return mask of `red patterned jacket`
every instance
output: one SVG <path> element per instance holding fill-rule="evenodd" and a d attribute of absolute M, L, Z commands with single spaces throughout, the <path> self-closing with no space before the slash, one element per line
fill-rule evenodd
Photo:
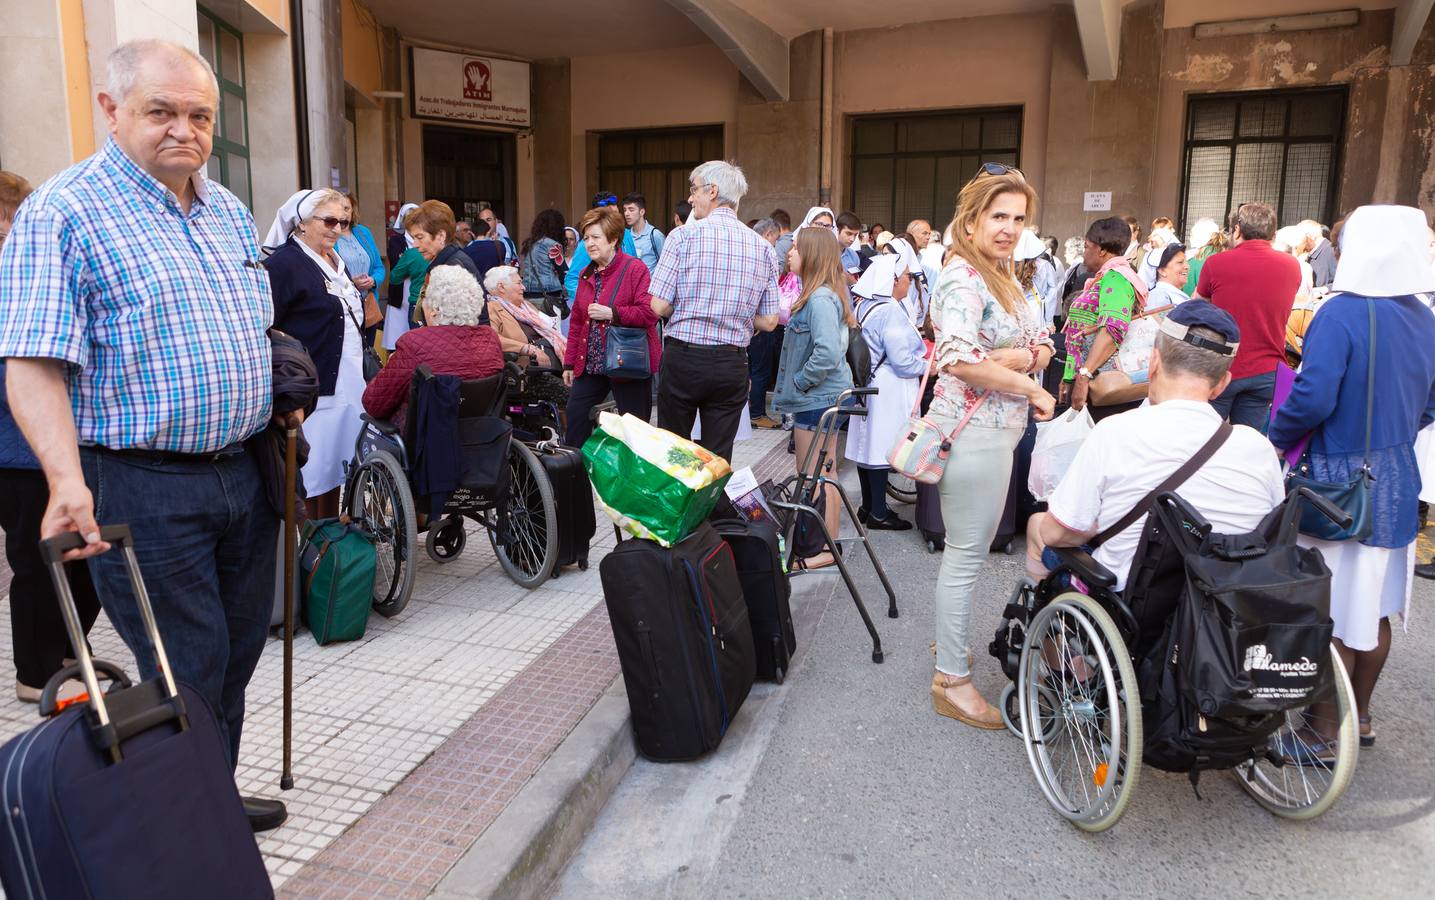
<path fill-rule="evenodd" d="M 650 277 L 646 264 L 618 249 L 608 267 L 602 271 L 603 291 L 602 303 L 615 307 L 614 325 L 647 328 L 650 368 L 655 374 L 658 370 L 661 350 L 656 329 L 657 316 L 652 310 L 649 289 Z M 594 263 L 581 274 L 570 319 L 564 368 L 574 370 L 575 377 L 584 374 L 590 324 L 588 308 L 595 300 Z M 626 262 L 628 268 L 619 285 L 618 272 Z"/>
<path fill-rule="evenodd" d="M 376 418 L 390 419 L 402 424 L 404 409 L 408 400 L 413 373 L 419 365 L 427 364 L 436 375 L 454 375 L 466 380 L 488 377 L 501 371 L 504 365 L 503 356 L 497 335 L 490 326 L 439 325 L 414 329 L 400 337 L 393 352 L 379 374 L 366 388 L 363 397 L 364 410 Z"/>

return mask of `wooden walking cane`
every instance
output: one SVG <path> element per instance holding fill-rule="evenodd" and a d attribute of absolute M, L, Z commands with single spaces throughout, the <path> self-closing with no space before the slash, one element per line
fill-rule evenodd
<path fill-rule="evenodd" d="M 281 790 L 293 789 L 294 784 L 291 766 L 293 669 L 295 547 L 297 538 L 294 506 L 296 490 L 297 448 L 297 428 L 286 425 L 284 508 L 283 565 L 283 633 L 283 720 Z"/>

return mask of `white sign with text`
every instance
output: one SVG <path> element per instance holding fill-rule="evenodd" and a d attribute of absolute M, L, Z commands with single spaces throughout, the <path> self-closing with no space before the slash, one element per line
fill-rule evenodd
<path fill-rule="evenodd" d="M 531 123 L 530 68 L 529 63 L 413 47 L 411 51 L 411 89 L 412 115 L 417 118 L 434 118 L 527 129 Z"/>
<path fill-rule="evenodd" d="M 1112 202 L 1112 191 L 1099 191 L 1097 192 L 1084 192 L 1083 212 L 1110 212 Z"/>

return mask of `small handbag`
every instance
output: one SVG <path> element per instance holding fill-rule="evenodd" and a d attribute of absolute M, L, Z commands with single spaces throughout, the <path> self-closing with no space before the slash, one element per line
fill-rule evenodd
<path fill-rule="evenodd" d="M 362 348 L 362 360 L 363 378 L 366 383 L 371 382 L 378 374 L 382 367 L 382 363 L 372 343 L 364 341 L 364 329 L 348 304 L 340 300 L 346 312 L 356 328 Z"/>
<path fill-rule="evenodd" d="M 1302 504 L 1299 529 L 1302 534 L 1324 541 L 1362 541 L 1370 537 L 1373 527 L 1373 518 L 1370 506 L 1369 489 L 1373 476 L 1369 466 L 1369 457 L 1373 420 L 1376 325 L 1374 301 L 1367 299 L 1370 325 L 1370 343 L 1367 373 L 1365 448 L 1362 469 L 1350 481 L 1335 483 L 1319 481 L 1311 477 L 1308 454 L 1287 474 L 1286 487 L 1288 492 L 1298 487 L 1308 487 L 1350 515 L 1352 520 L 1349 526 L 1342 528 L 1310 504 Z"/>
<path fill-rule="evenodd" d="M 384 320 L 384 314 L 377 301 L 373 290 L 363 294 L 364 322 L 364 328 L 371 328 L 376 326 Z"/>
<path fill-rule="evenodd" d="M 620 381 L 633 381 L 649 379 L 652 375 L 649 352 L 647 328 L 613 325 L 605 325 L 605 376 Z M 616 299 L 627 269 L 632 263 L 631 258 L 620 268 L 613 290 L 609 295 L 612 301 L 609 305 L 616 318 Z M 601 301 L 601 297 L 595 297 L 595 302 Z"/>
<path fill-rule="evenodd" d="M 889 465 L 895 471 L 923 484 L 935 484 L 940 481 L 951 449 L 952 442 L 987 398 L 991 391 L 984 391 L 951 432 L 946 434 L 937 424 L 920 414 L 920 406 L 931 371 L 931 360 L 935 353 L 934 344 L 927 358 L 928 366 L 923 376 L 912 413 L 905 425 L 901 435 L 888 454 Z"/>

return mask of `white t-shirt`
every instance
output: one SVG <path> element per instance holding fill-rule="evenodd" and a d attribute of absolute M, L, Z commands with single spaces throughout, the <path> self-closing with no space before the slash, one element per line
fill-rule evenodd
<path fill-rule="evenodd" d="M 1204 445 L 1222 421 L 1209 403 L 1173 399 L 1113 416 L 1098 423 L 1085 441 L 1067 473 L 1049 500 L 1049 513 L 1069 530 L 1098 532 L 1114 524 Z M 1284 482 L 1274 448 L 1267 439 L 1251 427 L 1235 425 L 1232 434 L 1213 456 L 1175 492 L 1202 514 L 1219 534 L 1250 532 L 1285 496 Z M 1143 517 L 1096 549 L 1094 559 L 1117 575 L 1117 591 L 1123 588 L 1147 518 Z"/>

